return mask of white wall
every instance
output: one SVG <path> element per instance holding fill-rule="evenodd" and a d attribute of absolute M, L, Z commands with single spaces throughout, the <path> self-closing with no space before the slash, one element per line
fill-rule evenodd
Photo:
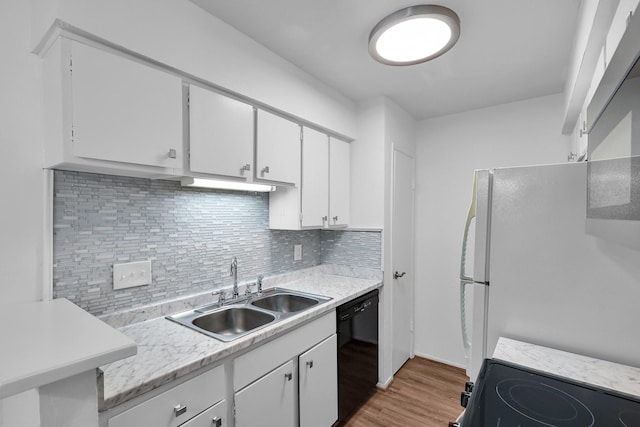
<path fill-rule="evenodd" d="M 562 93 L 423 121 L 419 123 L 417 137 L 416 224 L 416 288 L 415 345 L 416 354 L 460 366 L 466 365 L 460 330 L 459 295 L 458 277 L 462 232 L 470 201 L 473 169 L 479 169 L 534 164 L 566 162 L 570 137 L 561 135 L 564 103 Z"/>
<path fill-rule="evenodd" d="M 357 139 L 351 144 L 350 185 L 351 202 L 350 207 L 350 228 L 373 228 L 382 229 L 384 225 L 384 199 L 385 135 L 385 98 L 377 98 L 364 103 L 359 104 L 357 110 Z"/>
<path fill-rule="evenodd" d="M 35 0 L 39 6 L 33 32 L 35 41 L 42 37 L 56 17 L 94 35 L 233 91 L 347 136 L 354 137 L 356 133 L 355 104 L 338 93 L 235 29 L 186 0 L 157 1 L 153 0 L 137 0 L 133 2 L 126 0 L 101 1 L 97 0 L 55 0 L 57 7 L 51 5 L 51 0 Z"/>
<path fill-rule="evenodd" d="M 3 0 L 0 4 L 0 37 L 3 55 L 0 68 L 0 147 L 5 156 L 5 161 L 0 171 L 0 188 L 2 236 L 0 240 L 0 305 L 36 301 L 41 298 L 43 195 L 43 186 L 41 164 L 42 139 L 41 108 L 41 83 L 38 57 L 29 53 L 31 48 L 30 28 L 31 2 L 22 0 Z M 38 425 L 37 394 L 33 391 L 0 400 L 0 427 L 29 427 Z M 19 347 L 19 342 L 11 345 Z"/>

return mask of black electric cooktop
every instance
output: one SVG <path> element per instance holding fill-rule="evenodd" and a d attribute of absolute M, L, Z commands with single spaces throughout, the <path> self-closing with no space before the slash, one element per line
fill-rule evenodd
<path fill-rule="evenodd" d="M 475 384 L 462 421 L 461 427 L 538 427 L 543 426 L 566 427 L 640 427 L 640 399 L 557 376 L 501 361 L 488 359 L 484 362 Z"/>

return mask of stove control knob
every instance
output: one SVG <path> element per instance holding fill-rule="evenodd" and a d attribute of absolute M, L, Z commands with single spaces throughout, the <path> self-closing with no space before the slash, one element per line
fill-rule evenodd
<path fill-rule="evenodd" d="M 469 381 L 465 383 L 465 392 L 471 393 L 473 391 L 474 383 L 470 381 Z"/>
<path fill-rule="evenodd" d="M 466 408 L 468 404 L 469 400 L 471 396 L 471 393 L 465 391 L 461 393 L 461 397 L 460 402 L 461 406 Z"/>

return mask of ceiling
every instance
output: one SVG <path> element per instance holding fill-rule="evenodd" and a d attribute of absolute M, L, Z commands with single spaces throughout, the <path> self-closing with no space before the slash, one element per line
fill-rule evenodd
<path fill-rule="evenodd" d="M 380 19 L 401 8 L 418 4 L 414 1 L 397 0 L 191 0 L 201 7 L 356 102 L 382 95 L 389 97 L 417 119 L 423 119 L 562 92 L 577 24 L 580 0 L 442 0 L 438 4 L 452 9 L 460 16 L 462 34 L 457 44 L 446 54 L 426 63 L 407 67 L 397 67 L 380 64 L 373 60 L 368 54 L 368 37 L 371 30 Z"/>

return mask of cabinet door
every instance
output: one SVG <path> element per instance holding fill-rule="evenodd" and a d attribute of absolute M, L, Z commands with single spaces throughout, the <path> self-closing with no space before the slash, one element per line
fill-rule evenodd
<path fill-rule="evenodd" d="M 222 400 L 203 412 L 180 426 L 178 427 L 225 427 L 231 425 L 226 418 L 227 418 L 227 409 L 226 400 Z"/>
<path fill-rule="evenodd" d="M 335 334 L 298 357 L 300 374 L 299 381 L 300 427 L 329 427 L 337 420 L 337 337 Z"/>
<path fill-rule="evenodd" d="M 347 226 L 349 222 L 350 182 L 350 144 L 330 137 L 329 162 L 330 167 L 329 170 L 330 181 L 329 192 L 329 222 L 330 226 Z"/>
<path fill-rule="evenodd" d="M 243 178 L 249 177 L 253 166 L 254 122 L 254 114 L 253 107 L 217 93 L 192 85 L 189 91 L 189 128 L 190 154 L 189 167 L 191 171 L 196 172 Z"/>
<path fill-rule="evenodd" d="M 255 179 L 294 184 L 298 186 L 300 179 L 300 157 L 301 153 L 300 132 L 300 126 L 290 121 L 259 109 L 257 115 L 256 164 Z"/>
<path fill-rule="evenodd" d="M 295 414 L 296 384 L 297 377 L 294 367 L 293 361 L 290 361 L 249 385 L 235 394 L 235 408 L 236 412 L 235 427 L 275 426 L 282 427 L 296 426 Z"/>
<path fill-rule="evenodd" d="M 164 167 L 182 168 L 183 151 L 182 112 L 182 83 L 179 78 L 121 56 L 90 47 L 81 43 L 73 42 L 71 46 L 72 125 L 73 131 L 73 154 L 78 157 Z"/>
<path fill-rule="evenodd" d="M 321 227 L 325 226 L 328 215 L 329 185 L 329 166 L 328 168 L 329 157 L 328 136 L 309 128 L 304 128 L 303 134 L 302 153 L 301 209 L 302 213 L 301 225 L 304 227 Z"/>

